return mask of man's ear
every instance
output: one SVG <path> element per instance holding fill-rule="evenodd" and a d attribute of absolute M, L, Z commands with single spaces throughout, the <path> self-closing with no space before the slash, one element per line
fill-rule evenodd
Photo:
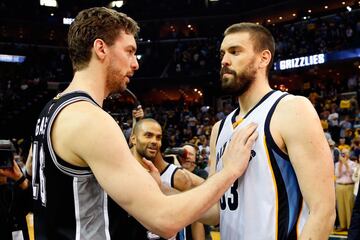
<path fill-rule="evenodd" d="M 130 138 L 130 142 L 132 146 L 136 145 L 136 139 L 135 135 L 131 135 Z"/>
<path fill-rule="evenodd" d="M 105 42 L 101 39 L 95 39 L 94 43 L 93 44 L 93 50 L 95 54 L 95 55 L 99 60 L 103 60 L 105 57 L 108 51 L 108 47 Z"/>
<path fill-rule="evenodd" d="M 266 67 L 270 64 L 271 58 L 272 56 L 270 51 L 268 50 L 263 50 L 261 53 L 261 55 L 259 67 L 262 68 L 268 68 Z"/>

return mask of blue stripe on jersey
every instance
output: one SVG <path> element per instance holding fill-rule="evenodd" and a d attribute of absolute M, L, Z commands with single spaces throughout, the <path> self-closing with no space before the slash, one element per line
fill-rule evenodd
<path fill-rule="evenodd" d="M 288 229 L 288 234 L 289 234 L 295 225 L 298 218 L 298 216 L 300 208 L 300 203 L 301 195 L 298 183 L 295 172 L 291 164 L 292 163 L 283 158 L 273 150 L 273 155 L 279 168 L 285 187 L 287 195 L 289 212 Z"/>
<path fill-rule="evenodd" d="M 279 202 L 278 211 L 278 240 L 283 239 L 297 239 L 296 228 L 297 223 L 301 210 L 302 198 L 295 172 L 292 166 L 288 155 L 283 152 L 276 144 L 270 132 L 270 124 L 272 116 L 279 101 L 288 94 L 285 93 L 275 101 L 266 118 L 264 128 L 270 160 L 277 186 L 278 192 L 278 204 Z"/>
<path fill-rule="evenodd" d="M 278 211 L 277 233 L 278 235 L 276 239 L 279 240 L 286 240 L 288 239 L 288 235 L 289 229 L 288 230 L 289 222 L 289 206 L 288 195 L 286 189 L 286 185 L 282 176 L 281 169 L 274 155 L 275 151 L 273 149 L 273 145 L 269 142 L 267 142 L 268 151 L 270 159 L 271 166 L 273 170 L 275 181 L 277 187 Z"/>

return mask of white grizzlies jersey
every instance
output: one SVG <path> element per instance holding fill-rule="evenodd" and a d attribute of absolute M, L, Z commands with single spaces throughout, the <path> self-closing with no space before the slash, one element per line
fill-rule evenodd
<path fill-rule="evenodd" d="M 228 240 L 274 240 L 297 239 L 301 232 L 305 222 L 308 217 L 308 209 L 303 200 L 295 173 L 287 154 L 283 153 L 275 143 L 270 133 L 270 122 L 274 111 L 279 101 L 287 94 L 279 91 L 271 91 L 263 97 L 255 107 L 245 116 L 240 124 L 234 128 L 235 119 L 241 109 L 236 109 L 223 120 L 220 125 L 219 132 L 216 144 L 216 170 L 218 171 L 223 168 L 222 156 L 227 145 L 235 129 L 242 128 L 252 122 L 259 124 L 257 130 L 259 135 L 251 152 L 251 158 L 248 167 L 243 176 L 237 179 L 220 200 L 220 227 L 221 239 Z"/>

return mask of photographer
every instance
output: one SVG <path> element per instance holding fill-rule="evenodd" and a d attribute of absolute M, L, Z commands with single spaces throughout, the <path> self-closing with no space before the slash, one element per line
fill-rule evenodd
<path fill-rule="evenodd" d="M 197 167 L 198 153 L 198 147 L 195 145 L 190 143 L 186 143 L 182 145 L 182 147 L 186 153 L 184 156 L 179 156 L 180 158 L 179 159 L 182 167 L 192 173 L 204 179 L 204 180 L 208 177 L 208 173 L 203 169 L 201 169 L 198 165 Z M 188 226 L 186 231 L 187 235 L 187 240 L 203 239 L 210 240 L 212 239 L 210 233 L 210 227 L 199 222 L 192 223 L 191 226 Z"/>
<path fill-rule="evenodd" d="M 189 143 L 186 143 L 182 145 L 182 148 L 186 150 L 187 154 L 186 153 L 186 158 L 180 158 L 180 162 L 182 167 L 204 179 L 207 179 L 208 175 L 208 173 L 203 169 L 199 166 L 198 152 L 199 150 L 197 146 L 193 144 Z"/>
<path fill-rule="evenodd" d="M 6 140 L 0 140 L 0 217 L 0 225 L 1 239 L 6 240 L 29 240 L 28 230 L 26 220 L 26 216 L 30 210 L 32 205 L 32 198 L 31 185 L 29 181 L 22 172 L 18 164 L 14 159 L 14 151 L 15 149 L 11 142 Z"/>

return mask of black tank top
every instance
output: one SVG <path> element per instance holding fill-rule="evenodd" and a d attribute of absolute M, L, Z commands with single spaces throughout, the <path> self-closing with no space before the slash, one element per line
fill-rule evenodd
<path fill-rule="evenodd" d="M 34 210 L 34 225 L 35 239 L 40 240 L 47 239 L 51 240 L 64 239 L 78 240 L 89 239 L 111 239 L 111 232 L 108 213 L 108 197 L 95 178 L 90 168 L 86 167 L 80 167 L 69 164 L 62 159 L 54 152 L 51 141 L 51 129 L 54 121 L 60 111 L 70 104 L 80 101 L 86 101 L 98 106 L 94 100 L 87 94 L 83 92 L 73 92 L 62 96 L 58 96 L 48 102 L 42 111 L 37 121 L 33 146 L 33 188 Z"/>

